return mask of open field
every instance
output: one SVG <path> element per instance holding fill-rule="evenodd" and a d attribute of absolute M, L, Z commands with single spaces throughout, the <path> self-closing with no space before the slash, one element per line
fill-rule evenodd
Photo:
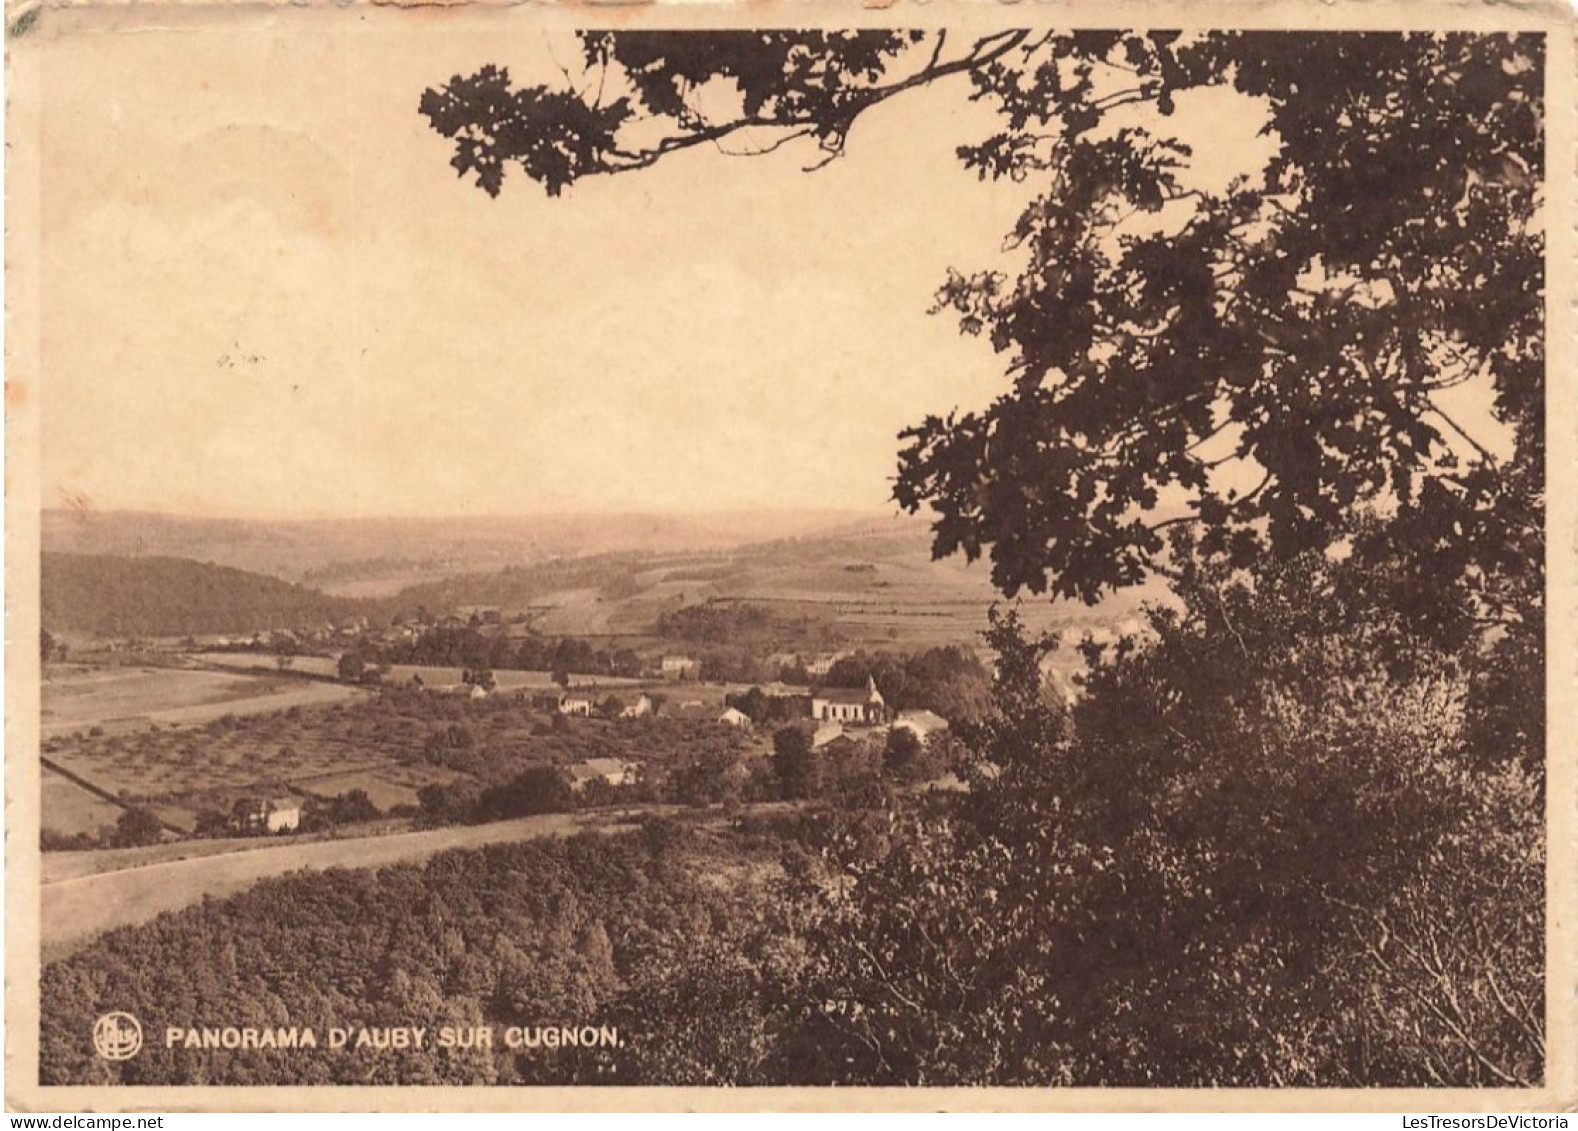
<path fill-rule="evenodd" d="M 45 963 L 68 955 L 103 931 L 148 921 L 163 912 L 177 910 L 209 896 L 221 897 L 237 893 L 262 879 L 300 870 L 373 867 L 422 860 L 442 851 L 553 836 L 563 836 L 586 830 L 616 830 L 629 825 L 617 812 L 580 815 L 554 814 L 474 826 L 454 827 L 377 837 L 280 844 L 254 840 L 252 851 L 229 851 L 188 859 L 169 860 L 113 871 L 54 879 L 42 884 L 42 950 Z M 643 815 L 677 811 L 672 807 L 653 806 L 642 810 Z"/>
<path fill-rule="evenodd" d="M 330 798 L 357 790 L 365 792 L 372 803 L 384 811 L 402 805 L 416 805 L 419 791 L 423 786 L 450 779 L 453 775 L 431 767 L 381 764 L 354 771 L 332 771 L 317 775 L 303 775 L 292 778 L 290 782 L 292 790 L 321 798 Z"/>
<path fill-rule="evenodd" d="M 190 830 L 203 810 L 225 813 L 242 797 L 295 791 L 333 797 L 311 783 L 330 778 L 357 783 L 345 788 L 365 788 L 383 806 L 416 802 L 416 791 L 426 784 L 450 780 L 453 773 L 435 766 L 399 766 L 392 750 L 338 724 L 338 711 L 367 695 L 356 688 L 283 676 L 259 676 L 207 671 L 132 668 L 82 671 L 45 683 L 45 702 L 63 692 L 82 726 L 45 728 L 48 757 L 63 769 L 128 804 L 146 805 L 172 826 Z M 98 827 L 84 790 L 62 778 L 43 795 L 43 826 L 63 832 L 94 832 Z M 136 695 L 155 699 L 158 709 L 129 716 Z M 97 806 L 114 808 L 97 798 Z"/>
<path fill-rule="evenodd" d="M 129 871 L 164 864 L 243 852 L 254 852 L 290 844 L 298 847 L 322 841 L 377 837 L 412 831 L 406 819 L 384 819 L 354 826 L 349 830 L 293 835 L 286 841 L 255 836 L 163 841 L 157 844 L 137 847 L 44 852 L 41 857 L 39 881 L 44 885 L 108 873 Z"/>
<path fill-rule="evenodd" d="M 111 734 L 146 728 L 150 725 L 196 725 L 228 715 L 249 715 L 288 708 L 343 701 L 360 693 L 355 688 L 303 681 L 285 676 L 232 675 L 220 672 L 144 667 L 93 667 L 53 665 L 42 682 L 41 731 L 45 738 L 98 727 Z"/>
<path fill-rule="evenodd" d="M 50 758 L 75 775 L 130 804 L 147 805 L 170 825 L 190 830 L 203 810 L 227 814 L 238 799 L 259 794 L 290 793 L 329 797 L 354 789 L 365 789 L 380 807 L 415 803 L 420 787 L 454 779 L 452 771 L 425 764 L 403 764 L 395 747 L 364 739 L 332 715 L 321 718 L 282 711 L 269 715 L 225 721 L 197 730 L 149 732 L 73 742 L 50 752 Z M 45 795 L 44 825 L 57 827 L 50 796 Z"/>
<path fill-rule="evenodd" d="M 175 829 L 194 830 L 201 814 L 228 815 L 239 800 L 283 794 L 326 800 L 362 789 L 381 810 L 417 803 L 423 787 L 470 779 L 480 787 L 502 784 L 535 765 L 565 766 L 588 757 L 619 756 L 658 766 L 738 739 L 736 732 L 718 725 L 710 711 L 721 702 L 721 685 L 666 685 L 672 703 L 700 700 L 709 706 L 699 719 L 567 720 L 521 703 L 512 694 L 479 700 L 393 688 L 349 702 L 279 710 L 257 715 L 224 715 L 200 727 L 150 729 L 129 733 L 79 734 L 47 740 L 44 753 L 51 762 L 122 804 L 147 807 Z M 55 817 L 46 798 L 44 823 L 55 828 Z"/>
<path fill-rule="evenodd" d="M 46 767 L 42 770 L 41 783 L 42 827 L 48 831 L 69 836 L 79 834 L 96 835 L 104 826 L 113 827 L 121 815 L 122 809 Z"/>
<path fill-rule="evenodd" d="M 967 563 L 958 557 L 933 562 L 926 539 L 903 526 L 867 536 L 762 544 L 715 552 L 562 562 L 546 567 L 454 578 L 423 596 L 431 604 L 493 604 L 508 614 L 525 613 L 536 630 L 547 635 L 570 635 L 624 642 L 639 649 L 684 649 L 683 641 L 662 639 L 658 632 L 659 618 L 685 608 L 713 603 L 753 604 L 771 612 L 776 623 L 770 649 L 822 651 L 837 647 L 909 651 L 956 643 L 981 648 L 989 607 L 1004 600 L 991 583 L 986 563 Z M 1030 630 L 1107 627 L 1136 615 L 1142 602 L 1166 599 L 1165 587 L 1154 582 L 1110 597 L 1093 607 L 1026 594 L 1019 606 L 1022 619 Z"/>
<path fill-rule="evenodd" d="M 202 652 L 188 654 L 187 659 L 206 665 L 265 676 L 278 675 L 277 662 L 271 654 L 255 652 Z M 337 661 L 334 657 L 301 655 L 292 657 L 289 667 L 290 672 L 337 678 Z"/>
<path fill-rule="evenodd" d="M 390 667 L 386 677 L 387 682 L 404 683 L 419 675 L 430 689 L 458 685 L 462 682 L 463 668 L 397 664 Z M 275 667 L 272 657 L 255 653 L 204 652 L 191 654 L 189 658 L 200 663 L 242 671 L 268 673 Z M 558 691 L 550 672 L 497 669 L 493 674 L 499 691 Z M 337 658 L 318 656 L 294 657 L 291 670 L 326 676 L 337 675 Z M 601 676 L 595 678 L 596 685 L 604 688 L 635 687 L 640 681 L 615 677 Z M 585 686 L 594 682 L 592 677 L 572 676 L 570 686 Z"/>

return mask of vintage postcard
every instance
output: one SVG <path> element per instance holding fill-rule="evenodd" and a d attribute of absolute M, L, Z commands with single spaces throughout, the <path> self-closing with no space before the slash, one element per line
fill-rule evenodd
<path fill-rule="evenodd" d="M 1387 1109 L 1516 1112 L 1564 1128 L 1575 1096 L 1573 882 L 1572 27 L 1559 5 L 698 4 L 629 6 L 88 3 L 7 12 L 6 1102 L 14 1111 L 671 1108 Z"/>

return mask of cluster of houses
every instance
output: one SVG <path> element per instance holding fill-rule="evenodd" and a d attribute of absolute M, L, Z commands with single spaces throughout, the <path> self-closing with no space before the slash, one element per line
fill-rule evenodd
<path fill-rule="evenodd" d="M 868 679 L 863 689 L 823 688 L 810 694 L 813 749 L 835 751 L 840 744 L 852 745 L 887 732 L 906 730 L 922 741 L 949 729 L 949 721 L 928 709 L 891 712 L 873 679 Z M 290 796 L 245 799 L 235 804 L 229 823 L 242 836 L 295 832 L 302 824 L 302 801 Z M 622 787 L 639 783 L 643 764 L 615 757 L 590 757 L 565 768 L 571 791 L 579 795 L 592 786 Z M 664 705 L 663 717 L 692 719 L 748 729 L 751 719 L 738 708 L 689 700 Z M 570 690 L 555 694 L 543 694 L 532 697 L 532 706 L 567 716 L 587 717 L 605 712 L 590 693 Z M 642 694 L 632 703 L 620 707 L 617 717 L 634 719 L 654 716 L 658 711 L 650 695 Z M 761 688 L 768 695 L 804 695 L 803 690 L 779 684 Z"/>
<path fill-rule="evenodd" d="M 642 764 L 613 757 L 588 758 L 567 768 L 572 793 L 580 793 L 594 783 L 599 782 L 611 788 L 635 784 L 639 779 Z"/>
<path fill-rule="evenodd" d="M 593 691 L 569 690 L 558 694 L 546 693 L 532 696 L 530 702 L 535 709 L 572 717 L 589 717 L 605 715 L 605 701 L 601 704 Z M 744 713 L 733 707 L 719 708 L 698 700 L 664 704 L 662 717 L 714 722 L 737 727 L 747 726 L 750 720 Z M 623 704 L 608 717 L 623 719 L 637 719 L 655 717 L 660 711 L 649 694 L 641 693 L 633 703 Z"/>

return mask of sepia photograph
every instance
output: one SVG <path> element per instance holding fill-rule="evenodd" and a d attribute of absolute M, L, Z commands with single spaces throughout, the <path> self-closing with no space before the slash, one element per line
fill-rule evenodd
<path fill-rule="evenodd" d="M 1571 618 L 1570 322 L 1571 16 L 1553 8 L 1194 8 L 1029 5 L 335 8 L 156 4 L 13 7 L 8 14 L 7 738 L 8 1106 L 158 1109 L 401 1107 L 403 1088 L 443 1086 L 459 1105 L 648 1101 L 695 1108 L 742 1087 L 770 1107 L 919 1101 L 932 1107 L 1216 1102 L 1548 1111 L 1573 1101 Z"/>

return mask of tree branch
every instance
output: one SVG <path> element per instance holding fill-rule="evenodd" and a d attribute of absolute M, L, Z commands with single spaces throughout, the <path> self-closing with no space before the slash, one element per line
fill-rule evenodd
<path fill-rule="evenodd" d="M 850 93 L 837 128 L 824 145 L 829 154 L 810 168 L 822 168 L 842 151 L 842 141 L 832 141 L 832 136 L 843 136 L 864 111 L 899 94 L 953 75 L 970 71 L 999 59 L 1028 38 L 1028 31 L 1010 31 L 985 37 L 976 43 L 968 54 L 945 63 L 932 62 L 911 76 L 886 85 Z M 634 150 L 612 149 L 611 154 L 621 162 L 588 171 L 585 175 L 610 175 L 649 167 L 664 156 L 700 145 L 717 142 L 737 132 L 750 128 L 795 129 L 805 136 L 826 125 L 825 112 L 809 112 L 776 118 L 748 115 L 713 125 L 699 125 L 683 135 L 666 137 L 650 148 Z M 1002 41 L 989 47 L 993 40 Z"/>

